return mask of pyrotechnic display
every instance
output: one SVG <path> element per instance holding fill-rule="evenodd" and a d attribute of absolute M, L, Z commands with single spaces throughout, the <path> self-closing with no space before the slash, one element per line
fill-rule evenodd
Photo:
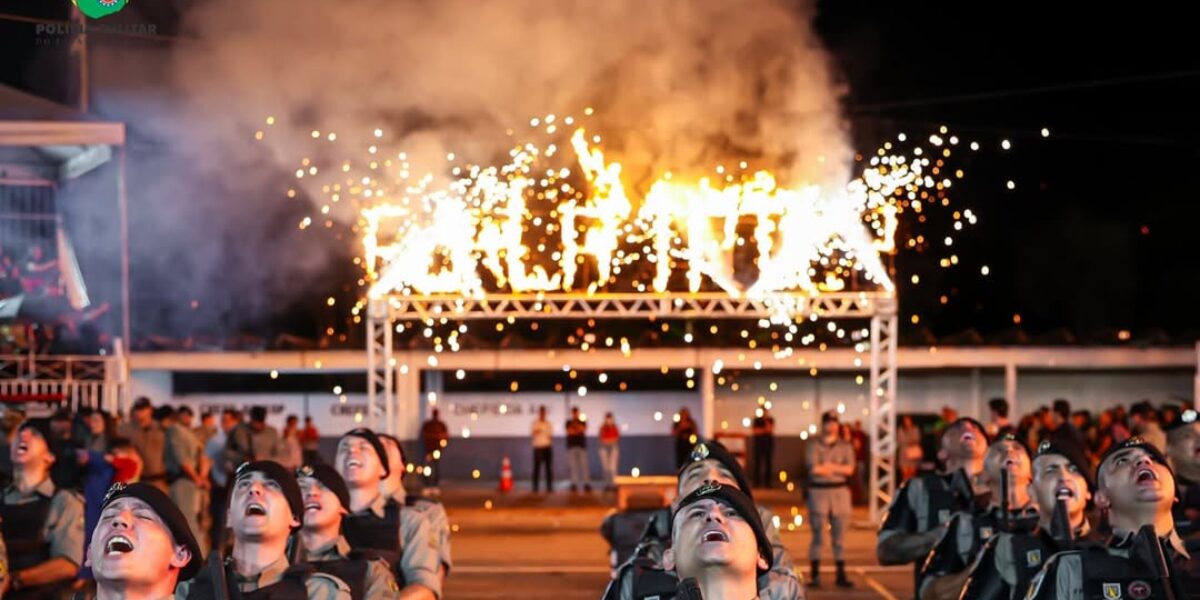
<path fill-rule="evenodd" d="M 1200 77 L 1191 18 L 1129 6 L 1118 12 L 1021 5 L 849 3 L 826 0 L 186 0 L 0 0 L 0 467 L 0 595 L 4 600 L 297 598 L 351 600 L 745 600 L 1197 599 L 1200 588 L 1200 319 L 1194 182 Z"/>

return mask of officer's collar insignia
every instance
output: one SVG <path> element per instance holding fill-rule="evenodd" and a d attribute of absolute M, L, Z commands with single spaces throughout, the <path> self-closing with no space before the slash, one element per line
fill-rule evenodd
<path fill-rule="evenodd" d="M 1144 600 L 1150 597 L 1151 593 L 1151 587 L 1146 581 L 1140 580 L 1134 580 L 1128 587 L 1129 596 L 1135 600 Z"/>
<path fill-rule="evenodd" d="M 722 487 L 720 483 L 710 481 L 705 483 L 694 493 L 698 496 L 705 496 L 719 491 Z"/>
<path fill-rule="evenodd" d="M 1026 558 L 1027 560 L 1027 566 L 1032 567 L 1038 566 L 1041 561 L 1041 554 L 1039 549 L 1035 549 L 1027 552 Z"/>
<path fill-rule="evenodd" d="M 1122 597 L 1122 591 L 1120 583 L 1103 583 L 1102 585 L 1103 597 L 1109 600 L 1120 600 Z"/>
<path fill-rule="evenodd" d="M 296 474 L 297 478 L 302 477 L 312 477 L 314 473 L 313 468 L 309 465 L 304 465 L 297 469 Z"/>
<path fill-rule="evenodd" d="M 698 443 L 694 448 L 691 454 L 691 458 L 693 462 L 701 461 L 707 459 L 709 455 L 709 450 L 706 444 L 702 443 Z"/>
<path fill-rule="evenodd" d="M 108 503 L 111 498 L 115 495 L 123 491 L 127 488 L 127 484 L 122 482 L 119 482 L 112 484 L 106 493 L 104 498 L 102 504 Z"/>

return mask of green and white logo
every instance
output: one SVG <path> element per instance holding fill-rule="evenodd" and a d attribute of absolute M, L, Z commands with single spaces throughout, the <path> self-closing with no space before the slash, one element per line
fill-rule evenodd
<path fill-rule="evenodd" d="M 128 4 L 128 0 L 71 0 L 85 16 L 95 19 L 98 19 L 115 13 L 120 11 Z"/>

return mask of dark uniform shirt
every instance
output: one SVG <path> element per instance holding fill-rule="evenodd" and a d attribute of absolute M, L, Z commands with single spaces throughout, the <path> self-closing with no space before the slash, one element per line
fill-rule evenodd
<path fill-rule="evenodd" d="M 1067 550 L 1045 530 L 1040 528 L 1031 534 L 1018 534 L 1003 532 L 992 537 L 986 544 L 971 568 L 968 581 L 959 600 L 1006 600 L 1023 598 L 1030 583 L 1048 560 L 1058 552 Z M 1075 543 L 1100 543 L 1104 539 L 1084 522 L 1084 526 L 1075 532 Z"/>
<path fill-rule="evenodd" d="M 1185 549 L 1179 537 L 1173 530 L 1169 535 L 1158 540 L 1168 571 L 1164 577 L 1160 566 L 1152 564 L 1136 546 L 1134 534 L 1121 532 L 1114 534 L 1107 546 L 1086 544 L 1074 550 L 1059 553 L 1050 559 L 1034 579 L 1024 597 L 1028 600 L 1082 600 L 1086 599 L 1131 600 L 1159 599 L 1167 597 L 1168 591 L 1178 600 L 1200 598 L 1200 580 L 1196 580 L 1197 566 Z"/>
<path fill-rule="evenodd" d="M 936 597 L 943 596 L 941 592 L 930 592 L 939 578 L 952 577 L 937 587 L 951 587 L 957 596 L 968 570 L 987 541 L 1002 531 L 1025 533 L 1033 531 L 1037 523 L 1037 509 L 1031 504 L 1020 509 L 1010 511 L 1006 520 L 1000 508 L 990 507 L 981 513 L 961 511 L 954 514 L 947 527 L 929 555 L 922 570 L 918 588 L 921 598 L 930 593 Z"/>
<path fill-rule="evenodd" d="M 399 598 L 399 587 L 386 562 L 382 559 L 369 557 L 360 557 L 352 553 L 351 547 L 344 537 L 339 536 L 335 541 L 322 548 L 306 552 L 306 560 L 319 571 L 332 574 L 344 580 L 351 589 L 355 600 L 391 600 Z M 363 566 L 362 581 L 353 581 L 340 575 L 340 571 L 324 569 L 322 563 L 358 563 Z"/>

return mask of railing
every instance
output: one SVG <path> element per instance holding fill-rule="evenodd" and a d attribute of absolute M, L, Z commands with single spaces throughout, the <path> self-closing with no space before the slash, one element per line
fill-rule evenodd
<path fill-rule="evenodd" d="M 129 388 L 126 362 L 122 347 L 118 341 L 111 356 L 0 355 L 0 401 L 7 403 L 51 403 L 62 404 L 74 410 L 84 407 L 101 408 L 113 413 L 128 405 Z"/>

